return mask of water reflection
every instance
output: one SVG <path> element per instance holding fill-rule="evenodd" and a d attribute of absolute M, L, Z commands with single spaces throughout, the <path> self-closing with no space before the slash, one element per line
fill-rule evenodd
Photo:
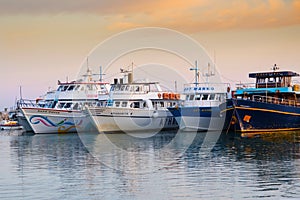
<path fill-rule="evenodd" d="M 6 174 L 0 178 L 0 196 L 10 198 L 38 199 L 45 198 L 63 198 L 80 199 L 84 198 L 107 199 L 151 199 L 161 197 L 160 199 L 197 199 L 218 198 L 222 199 L 241 198 L 270 198 L 270 199 L 287 197 L 300 198 L 300 171 L 299 132 L 265 134 L 254 138 L 241 138 L 226 134 L 222 134 L 211 150 L 209 142 L 204 142 L 208 133 L 191 134 L 168 132 L 163 132 L 149 138 L 137 138 L 123 134 L 85 134 L 83 142 L 77 134 L 56 135 L 13 136 L 1 135 L 0 146 L 1 174 Z M 108 149 L 104 141 L 109 141 L 115 145 L 115 149 Z M 119 154 L 120 149 L 126 153 Z M 102 151 L 100 155 L 94 154 Z"/>

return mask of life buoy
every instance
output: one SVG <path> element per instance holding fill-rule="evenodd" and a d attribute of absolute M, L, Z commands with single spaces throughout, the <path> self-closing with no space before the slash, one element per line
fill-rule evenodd
<path fill-rule="evenodd" d="M 169 99 L 170 99 L 174 100 L 175 98 L 175 94 L 173 93 L 169 93 Z"/>
<path fill-rule="evenodd" d="M 175 94 L 176 101 L 177 100 L 181 99 L 180 98 L 180 94 L 176 93 L 178 94 Z"/>
<path fill-rule="evenodd" d="M 161 94 L 159 92 L 158 94 L 158 98 L 161 98 Z"/>
<path fill-rule="evenodd" d="M 169 99 L 169 94 L 167 93 L 163 93 L 163 99 Z"/>

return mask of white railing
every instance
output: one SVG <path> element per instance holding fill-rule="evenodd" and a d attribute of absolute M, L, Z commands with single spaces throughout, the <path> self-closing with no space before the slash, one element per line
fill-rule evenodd
<path fill-rule="evenodd" d="M 256 87 L 256 83 L 237 83 L 235 84 L 237 89 L 241 89 L 254 88 Z"/>
<path fill-rule="evenodd" d="M 280 98 L 273 97 L 269 96 L 253 95 L 251 100 L 253 101 L 266 103 L 282 105 L 292 106 L 296 107 L 300 107 L 300 103 L 298 103 L 294 100 L 292 100 Z"/>
<path fill-rule="evenodd" d="M 20 99 L 22 100 L 18 100 L 17 105 L 19 107 L 43 107 L 45 106 L 45 102 L 41 100 L 39 103 L 37 100 L 36 100 Z"/>

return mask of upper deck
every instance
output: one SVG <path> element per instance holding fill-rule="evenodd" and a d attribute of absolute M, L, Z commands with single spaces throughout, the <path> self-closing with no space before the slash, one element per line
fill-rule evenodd
<path fill-rule="evenodd" d="M 300 94 L 300 86 L 297 84 L 293 84 L 292 79 L 294 77 L 300 76 L 298 73 L 291 71 L 275 71 L 279 69 L 276 65 L 276 64 L 272 67 L 273 71 L 265 72 L 249 73 L 249 78 L 254 78 L 256 79 L 255 83 L 250 86 L 246 84 L 238 84 L 241 86 L 236 89 L 235 96 L 243 95 L 245 94 L 250 95 L 267 94 L 271 95 L 274 94 L 279 94 L 279 93 L 288 95 L 295 94 L 297 95 Z"/>
<path fill-rule="evenodd" d="M 299 76 L 299 74 L 291 71 L 274 71 L 272 72 L 249 73 L 249 78 L 256 78 L 256 88 L 276 88 L 291 87 L 292 85 L 292 77 Z"/>

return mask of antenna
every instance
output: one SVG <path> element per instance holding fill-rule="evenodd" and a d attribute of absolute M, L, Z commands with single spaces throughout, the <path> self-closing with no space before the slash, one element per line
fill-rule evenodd
<path fill-rule="evenodd" d="M 19 90 L 20 96 L 21 101 L 22 99 L 22 86 L 20 84 Z"/>
<path fill-rule="evenodd" d="M 209 80 L 209 76 L 210 77 L 215 75 L 215 73 L 211 71 L 210 67 L 210 63 L 208 61 L 208 69 L 207 73 L 204 74 L 204 75 L 206 78 L 206 82 L 210 81 Z"/>
<path fill-rule="evenodd" d="M 89 71 L 89 65 L 88 56 L 87 59 L 87 71 Z"/>
<path fill-rule="evenodd" d="M 99 73 L 100 77 L 99 81 L 102 82 L 103 82 L 103 75 L 106 75 L 102 73 L 102 66 L 100 66 L 100 75 Z"/>
<path fill-rule="evenodd" d="M 280 68 L 276 66 L 278 65 L 277 64 L 273 64 L 275 65 L 271 68 L 273 71 L 274 72 Z"/>
<path fill-rule="evenodd" d="M 197 59 L 195 62 L 195 68 L 190 68 L 190 70 L 194 70 L 195 72 L 195 83 L 194 83 L 196 86 L 200 83 L 198 83 L 199 74 L 198 70 L 199 72 L 198 66 Z"/>

